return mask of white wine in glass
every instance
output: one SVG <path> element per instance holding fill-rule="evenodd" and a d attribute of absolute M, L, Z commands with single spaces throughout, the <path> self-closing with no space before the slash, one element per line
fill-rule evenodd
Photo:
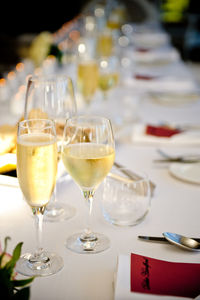
<path fill-rule="evenodd" d="M 89 224 L 92 211 L 93 196 L 100 183 L 102 182 L 112 167 L 115 157 L 115 149 L 113 133 L 110 121 L 106 118 L 93 116 L 79 116 L 67 120 L 64 131 L 64 137 L 62 151 L 62 156 L 63 162 L 68 172 L 80 188 L 89 207 L 88 223 L 85 230 L 81 233 L 78 233 L 73 235 L 67 239 L 66 246 L 71 250 L 80 253 L 95 253 L 103 251 L 109 247 L 110 243 L 109 239 L 101 233 L 94 233 L 91 229 Z"/>
<path fill-rule="evenodd" d="M 23 275 L 32 276 L 45 276 L 53 274 L 59 271 L 63 266 L 63 261 L 61 257 L 54 253 L 44 251 L 41 245 L 42 241 L 42 227 L 44 212 L 53 192 L 56 180 L 57 166 L 57 146 L 55 125 L 53 121 L 42 119 L 35 119 L 22 121 L 18 124 L 17 145 L 17 175 L 22 192 L 26 201 L 31 208 L 36 221 L 37 237 L 37 245 L 35 253 L 27 253 L 21 256 L 17 263 L 16 270 Z"/>
<path fill-rule="evenodd" d="M 58 160 L 60 159 L 61 143 L 63 135 L 64 126 L 67 119 L 71 117 L 76 115 L 77 111 L 73 85 L 72 80 L 68 76 L 62 75 L 58 76 L 54 75 L 50 75 L 48 76 L 36 76 L 30 77 L 27 86 L 27 87 L 24 116 L 25 119 L 31 119 L 40 118 L 51 119 L 55 121 L 57 137 L 58 153 Z M 47 207 L 45 213 L 45 220 L 53 222 L 54 221 L 59 221 L 69 219 L 75 215 L 75 208 L 65 203 L 61 203 L 57 200 L 56 189 L 56 184 L 55 189 L 50 202 Z"/>
<path fill-rule="evenodd" d="M 108 57 L 112 55 L 113 53 L 114 45 L 114 41 L 112 36 L 112 32 L 107 28 L 108 29 L 104 29 L 103 31 L 98 34 L 97 39 L 96 45 L 96 49 L 98 56 L 103 57 Z"/>
<path fill-rule="evenodd" d="M 118 62 L 116 58 L 114 57 L 106 58 L 104 57 L 99 60 L 99 73 L 98 86 L 101 91 L 102 91 L 104 98 L 105 99 L 107 99 L 107 95 L 109 91 L 118 85 L 119 81 L 119 77 Z"/>

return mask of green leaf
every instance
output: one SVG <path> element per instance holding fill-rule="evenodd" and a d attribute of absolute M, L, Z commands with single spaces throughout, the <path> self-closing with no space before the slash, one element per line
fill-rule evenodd
<path fill-rule="evenodd" d="M 28 286 L 24 288 L 24 285 L 25 286 L 31 283 L 34 279 L 34 277 L 29 278 L 21 280 L 12 280 L 16 263 L 20 257 L 21 253 L 21 249 L 23 244 L 22 242 L 17 244 L 17 245 L 14 249 L 12 255 L 10 259 L 5 265 L 4 267 L 1 267 L 2 260 L 4 256 L 5 254 L 6 256 L 7 243 L 10 238 L 6 236 L 5 241 L 4 251 L 0 256 L 0 299 L 19 300 L 28 300 L 30 295 L 30 287 Z M 23 287 L 23 288 L 19 289 L 19 287 Z"/>
<path fill-rule="evenodd" d="M 18 243 L 13 252 L 12 257 L 12 258 L 15 262 L 16 263 L 19 258 L 21 254 L 21 250 L 23 243 L 23 242 L 19 243 Z"/>
<path fill-rule="evenodd" d="M 12 273 L 16 263 L 20 256 L 21 252 L 21 248 L 23 244 L 22 241 L 20 244 L 19 242 L 13 251 L 12 257 L 10 261 L 5 265 L 5 268 L 10 272 L 10 276 Z"/>
<path fill-rule="evenodd" d="M 5 252 L 2 252 L 1 256 L 0 254 L 0 266 L 1 268 L 1 264 L 4 254 L 5 256 Z"/>
<path fill-rule="evenodd" d="M 8 239 L 9 241 L 11 238 L 7 236 L 4 241 L 4 248 L 3 252 L 6 252 L 7 246 Z"/>
<path fill-rule="evenodd" d="M 7 236 L 4 241 L 4 248 L 2 254 L 0 256 L 0 267 L 1 265 L 1 264 L 3 257 L 5 254 L 6 252 L 8 239 L 9 241 L 11 238 Z"/>
<path fill-rule="evenodd" d="M 14 287 L 17 287 L 24 286 L 30 283 L 34 280 L 34 277 L 32 277 L 27 279 L 21 280 L 13 280 L 12 282 Z"/>

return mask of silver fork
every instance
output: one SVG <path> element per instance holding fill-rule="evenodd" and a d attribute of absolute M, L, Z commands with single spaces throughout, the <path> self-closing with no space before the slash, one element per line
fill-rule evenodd
<path fill-rule="evenodd" d="M 161 149 L 157 149 L 157 152 L 165 159 L 157 159 L 153 161 L 156 162 L 174 162 L 189 163 L 193 163 L 200 162 L 200 154 L 190 154 L 182 155 L 172 156 L 166 153 L 162 150 Z"/>

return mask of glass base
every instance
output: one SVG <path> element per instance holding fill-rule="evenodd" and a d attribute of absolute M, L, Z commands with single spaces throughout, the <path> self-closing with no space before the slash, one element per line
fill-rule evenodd
<path fill-rule="evenodd" d="M 17 261 L 16 268 L 15 267 L 16 272 L 26 276 L 48 276 L 56 273 L 62 269 L 64 265 L 63 260 L 60 256 L 54 253 L 44 252 L 41 257 L 38 261 L 32 254 L 28 253 L 25 254 L 21 256 L 19 260 Z"/>
<path fill-rule="evenodd" d="M 46 207 L 44 215 L 44 221 L 55 222 L 57 222 L 67 220 L 71 218 L 76 215 L 76 210 L 75 208 L 71 206 L 66 204 L 62 204 L 54 203 L 55 204 L 50 204 Z"/>
<path fill-rule="evenodd" d="M 66 244 L 65 244 L 68 249 L 74 252 L 84 254 L 89 254 L 93 253 L 93 254 L 101 252 L 109 248 L 110 246 L 110 241 L 105 235 L 98 233 L 93 233 L 94 238 L 90 240 L 91 239 L 85 239 L 82 237 L 83 235 L 82 233 L 78 233 L 71 236 L 67 239 Z"/>
<path fill-rule="evenodd" d="M 149 208 L 143 215 L 137 218 L 134 218 L 134 215 L 131 215 L 130 213 L 126 215 L 124 213 L 120 214 L 121 213 L 113 215 L 112 216 L 111 218 L 111 212 L 109 215 L 108 213 L 103 211 L 103 215 L 107 222 L 111 223 L 111 224 L 123 227 L 124 226 L 128 226 L 126 227 L 138 225 L 140 223 L 144 220 L 149 211 Z"/>

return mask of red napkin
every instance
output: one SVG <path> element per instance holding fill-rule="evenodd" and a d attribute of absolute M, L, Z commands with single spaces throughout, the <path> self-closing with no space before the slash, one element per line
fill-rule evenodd
<path fill-rule="evenodd" d="M 200 264 L 194 263 L 180 263 L 164 261 L 131 253 L 131 292 L 138 292 L 150 294 L 166 295 L 188 297 L 194 298 L 200 294 Z"/>
<path fill-rule="evenodd" d="M 140 80 L 152 80 L 157 78 L 157 76 L 142 74 L 134 74 L 134 78 Z"/>
<path fill-rule="evenodd" d="M 167 127 L 168 126 L 157 126 L 147 125 L 146 128 L 146 133 L 147 135 L 151 135 L 159 137 L 170 137 L 174 135 L 183 132 L 180 129 Z"/>
<path fill-rule="evenodd" d="M 147 48 L 136 48 L 136 51 L 139 52 L 145 53 L 151 51 Z"/>

